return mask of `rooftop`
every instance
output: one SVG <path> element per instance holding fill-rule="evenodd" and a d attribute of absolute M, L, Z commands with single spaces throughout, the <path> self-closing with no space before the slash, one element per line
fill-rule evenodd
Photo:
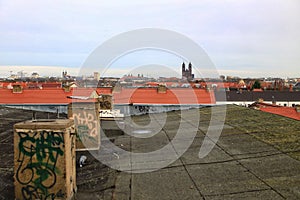
<path fill-rule="evenodd" d="M 114 94 L 114 104 L 179 104 L 215 104 L 214 92 L 209 92 L 204 89 L 178 88 L 168 89 L 163 93 L 159 93 L 157 88 L 123 88 L 118 92 Z M 38 104 L 36 105 L 45 104 L 67 104 L 72 102 L 73 100 L 67 97 L 73 96 L 80 97 L 97 98 L 97 95 L 106 94 L 112 94 L 112 87 L 104 88 L 74 88 L 67 92 L 60 88 L 34 89 L 24 89 L 20 92 L 14 93 L 9 89 L 0 89 L 0 104 L 12 104 L 16 105 L 23 104 Z"/>
<path fill-rule="evenodd" d="M 180 122 L 186 127 L 196 127 L 198 131 L 193 142 L 186 152 L 177 160 L 162 169 L 152 172 L 136 174 L 118 171 L 107 167 L 97 160 L 88 152 L 77 153 L 77 158 L 83 154 L 87 156 L 87 163 L 81 168 L 77 167 L 77 184 L 78 188 L 77 199 L 211 199 L 300 199 L 300 121 L 295 120 L 284 117 L 247 108 L 230 105 L 226 107 L 227 114 L 223 131 L 215 147 L 205 158 L 199 159 L 198 154 L 208 128 L 211 116 L 211 107 L 182 111 L 188 116 L 182 123 L 180 110 L 167 113 L 166 123 L 158 125 L 161 131 L 151 138 L 144 139 L 128 136 L 112 121 L 102 121 L 102 127 L 105 133 L 114 144 L 123 149 L 133 152 L 149 152 L 163 147 L 176 135 Z M 0 199 L 13 199 L 13 134 L 12 125 L 17 122 L 32 118 L 32 112 L 5 108 L 1 107 L 0 112 L 0 158 L 1 162 L 0 171 Z M 121 165 L 126 162 L 122 156 L 117 157 L 108 149 L 101 149 L 98 153 L 105 154 Z M 133 121 L 141 126 L 149 124 L 149 115 L 131 117 Z M 189 128 L 185 128 L 186 136 L 180 139 L 184 140 L 189 138 Z M 200 124 L 196 123 L 196 113 L 200 113 Z M 38 113 L 37 116 L 47 118 L 48 113 Z M 153 114 L 156 120 L 165 114 Z M 151 166 L 151 163 L 139 163 L 143 166 Z M 217 107 L 217 112 L 225 107 Z M 103 145 L 109 140 L 102 140 Z"/>
<path fill-rule="evenodd" d="M 254 107 L 254 108 L 262 111 L 271 113 L 283 116 L 297 120 L 300 120 L 300 113 L 298 110 L 297 112 L 297 107 L 288 107 L 276 105 L 266 103 L 262 102 L 255 102 L 249 107 Z"/>

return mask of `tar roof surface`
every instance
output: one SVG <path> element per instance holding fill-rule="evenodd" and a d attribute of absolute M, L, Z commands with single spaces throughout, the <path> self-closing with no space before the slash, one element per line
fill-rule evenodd
<path fill-rule="evenodd" d="M 200 109 L 201 121 L 196 125 L 192 112 L 187 121 L 198 128 L 198 133 L 192 145 L 178 160 L 166 167 L 155 172 L 136 174 L 122 172 L 108 168 L 92 157 L 88 152 L 78 153 L 77 158 L 82 154 L 88 155 L 87 164 L 81 168 L 77 168 L 77 184 L 78 188 L 77 199 L 241 199 L 245 198 L 252 199 L 300 199 L 300 121 L 238 106 L 227 106 L 227 115 L 223 131 L 215 147 L 207 157 L 199 160 L 198 153 L 209 124 L 211 111 L 209 107 Z M 0 177 L 0 199 L 13 199 L 13 148 L 12 144 L 13 136 L 12 125 L 16 122 L 31 119 L 32 113 L 28 111 L 0 108 L 0 150 L 1 154 Z M 175 136 L 180 120 L 180 111 L 167 113 L 167 121 L 163 126 L 162 131 L 153 137 L 146 139 L 139 139 L 126 135 L 112 122 L 103 121 L 102 126 L 106 135 L 119 147 L 134 152 L 146 152 L 161 148 Z M 141 125 L 149 124 L 149 115 L 131 117 L 135 122 Z"/>
<path fill-rule="evenodd" d="M 226 91 L 226 95 L 224 95 L 224 92 L 215 91 L 215 95 L 216 101 L 257 101 L 258 99 L 262 99 L 265 101 L 287 101 L 285 102 L 292 101 L 300 101 L 300 92 L 296 91 L 292 92 L 288 91 L 275 91 L 269 90 L 271 91 L 257 91 L 259 92 L 253 91 L 244 91 L 240 92 L 236 91 Z"/>

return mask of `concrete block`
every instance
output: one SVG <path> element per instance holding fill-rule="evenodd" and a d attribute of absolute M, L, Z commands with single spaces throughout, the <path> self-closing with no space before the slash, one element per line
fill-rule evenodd
<path fill-rule="evenodd" d="M 100 109 L 105 110 L 111 110 L 113 106 L 112 99 L 112 95 L 106 94 L 101 94 L 99 97 Z"/>
<path fill-rule="evenodd" d="M 77 189 L 76 182 L 76 165 L 75 142 L 75 133 L 73 120 L 65 119 L 57 119 L 54 120 L 25 121 L 14 125 L 14 175 L 15 199 L 19 200 L 24 199 L 72 199 Z"/>
<path fill-rule="evenodd" d="M 74 119 L 76 134 L 76 151 L 96 150 L 100 148 L 100 129 L 99 112 L 100 108 L 99 103 L 92 102 L 80 103 L 73 103 L 69 105 L 68 110 L 68 115 L 70 119 Z"/>

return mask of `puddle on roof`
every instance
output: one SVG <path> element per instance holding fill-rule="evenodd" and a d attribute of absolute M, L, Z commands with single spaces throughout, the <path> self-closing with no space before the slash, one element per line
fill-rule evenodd
<path fill-rule="evenodd" d="M 148 134 L 153 132 L 150 130 L 134 130 L 133 133 L 136 134 Z"/>

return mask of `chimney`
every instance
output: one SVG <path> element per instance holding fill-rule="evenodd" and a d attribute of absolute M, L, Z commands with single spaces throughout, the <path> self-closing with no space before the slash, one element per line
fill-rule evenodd
<path fill-rule="evenodd" d="M 71 88 L 70 85 L 66 85 L 63 87 L 64 91 L 65 92 L 70 92 Z"/>
<path fill-rule="evenodd" d="M 14 177 L 20 177 L 20 179 L 16 178 L 14 184 L 14 192 L 15 199 L 23 199 L 27 197 L 33 198 L 46 199 L 50 197 L 57 199 L 75 199 L 75 191 L 77 190 L 76 181 L 76 153 L 74 148 L 76 136 L 75 138 L 74 124 L 73 120 L 65 119 L 55 120 L 37 120 L 21 122 L 14 125 L 13 144 L 14 150 L 14 169 L 19 169 L 22 171 L 14 170 Z M 31 151 L 27 149 L 29 147 Z M 39 186 L 36 186 L 38 182 Z"/>
<path fill-rule="evenodd" d="M 113 88 L 112 91 L 112 93 L 121 93 L 122 87 L 118 82 Z"/>
<path fill-rule="evenodd" d="M 259 98 L 258 101 L 258 103 L 263 103 L 265 101 L 261 98 Z"/>
<path fill-rule="evenodd" d="M 99 94 L 99 98 L 98 101 L 100 105 L 100 109 L 111 110 L 112 110 L 113 106 L 112 108 L 113 104 L 112 95 L 106 94 L 101 94 L 100 96 Z"/>
<path fill-rule="evenodd" d="M 274 96 L 272 96 L 272 105 L 276 105 L 276 101 Z"/>
<path fill-rule="evenodd" d="M 296 105 L 295 108 L 298 114 L 299 112 L 300 114 L 300 105 Z"/>
<path fill-rule="evenodd" d="M 14 85 L 13 86 L 12 92 L 15 93 L 22 93 L 22 86 L 18 84 Z"/>
<path fill-rule="evenodd" d="M 157 89 L 157 92 L 162 94 L 167 92 L 167 89 L 165 85 L 159 85 Z"/>
<path fill-rule="evenodd" d="M 289 91 L 292 92 L 293 92 L 293 85 L 291 83 L 289 86 Z"/>

